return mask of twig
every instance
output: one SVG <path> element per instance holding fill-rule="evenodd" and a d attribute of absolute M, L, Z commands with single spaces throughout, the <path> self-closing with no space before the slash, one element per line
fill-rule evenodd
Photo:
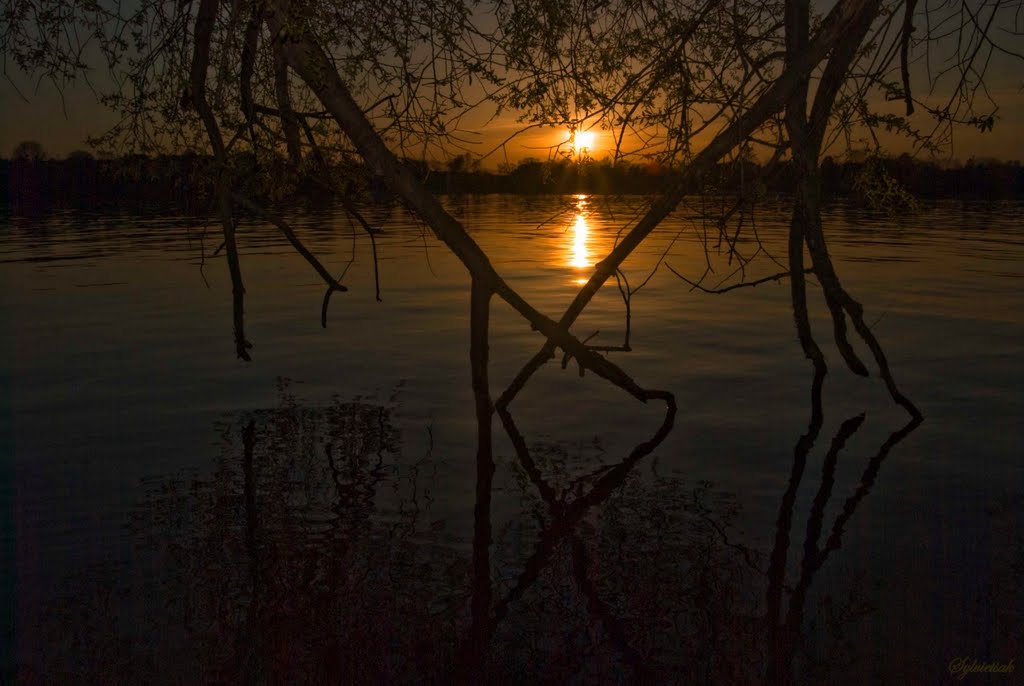
<path fill-rule="evenodd" d="M 327 319 L 327 309 L 331 295 L 335 291 L 348 291 L 347 287 L 338 282 L 306 247 L 284 220 L 249 200 L 249 199 L 237 193 L 232 195 L 236 202 L 277 227 L 301 256 L 308 262 L 321 277 L 328 287 L 324 297 L 321 315 L 322 326 L 326 329 Z"/>
<path fill-rule="evenodd" d="M 381 231 L 372 227 L 362 215 L 352 201 L 344 192 L 339 195 L 344 210 L 357 221 L 370 238 L 373 258 L 375 286 L 375 298 L 377 302 L 382 302 L 380 294 L 379 263 L 375 235 Z M 301 116 L 300 121 L 317 163 L 326 176 L 329 170 L 321 151 L 315 140 L 312 129 L 305 118 Z M 331 193 L 335 191 L 319 179 L 314 179 L 315 183 Z M 325 296 L 324 307 L 326 312 L 326 303 L 330 296 L 330 291 Z"/>
<path fill-rule="evenodd" d="M 772 281 L 776 282 L 791 275 L 790 271 L 783 272 L 752 281 L 735 284 L 724 288 L 712 289 L 705 288 L 698 283 L 692 281 L 683 276 L 667 263 L 664 264 L 671 272 L 695 289 L 711 294 L 720 294 L 741 288 L 748 287 L 755 287 L 761 284 Z M 810 274 L 814 273 L 814 268 L 807 268 L 802 270 L 802 274 Z"/>

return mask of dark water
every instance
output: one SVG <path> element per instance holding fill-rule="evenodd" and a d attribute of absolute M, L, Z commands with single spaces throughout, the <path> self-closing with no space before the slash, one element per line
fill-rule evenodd
<path fill-rule="evenodd" d="M 0 350 L 5 662 L 22 683 L 358 683 L 474 681 L 576 683 L 796 683 L 953 683 L 953 660 L 999 665 L 1024 659 L 1022 648 L 1024 335 L 1021 206 L 939 205 L 905 218 L 870 218 L 838 206 L 826 214 L 829 243 L 846 286 L 863 304 L 901 387 L 926 416 L 918 427 L 891 401 L 876 374 L 862 380 L 841 367 L 820 289 L 811 287 L 812 324 L 830 363 L 820 423 L 812 418 L 811 371 L 797 344 L 785 280 L 718 295 L 693 290 L 663 265 L 713 289 L 738 268 L 696 205 L 681 208 L 623 267 L 634 289 L 665 259 L 653 278 L 632 297 L 628 352 L 607 353 L 642 386 L 673 392 L 678 409 L 669 423 L 662 402 L 643 404 L 559 355 L 536 374 L 493 427 L 495 472 L 490 488 L 481 487 L 469 352 L 469 278 L 446 249 L 399 209 L 366 211 L 385 231 L 378 238 L 382 302 L 375 302 L 371 247 L 338 210 L 296 210 L 290 217 L 318 257 L 351 288 L 332 297 L 327 329 L 318 325 L 323 285 L 272 227 L 246 224 L 240 230 L 253 363 L 234 359 L 230 286 L 216 231 L 178 218 L 60 216 L 34 223 L 8 218 L 0 230 Z M 487 251 L 499 272 L 536 307 L 556 319 L 642 202 L 487 197 L 450 201 L 450 207 Z M 497 397 L 543 342 L 513 310 L 495 298 L 490 317 L 490 391 Z M 784 270 L 786 207 L 764 206 L 747 225 L 738 246 L 749 257 L 748 280 Z M 623 299 L 611 282 L 573 328 L 593 345 L 622 347 L 626 333 Z M 1018 674 L 967 674 L 965 683 L 1016 683 Z"/>

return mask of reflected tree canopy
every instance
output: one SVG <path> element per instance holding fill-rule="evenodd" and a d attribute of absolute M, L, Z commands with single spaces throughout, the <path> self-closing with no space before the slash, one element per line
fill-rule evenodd
<path fill-rule="evenodd" d="M 460 537 L 431 515 L 433 455 L 407 455 L 395 424 L 393 406 L 359 400 L 307 407 L 282 381 L 278 407 L 229 416 L 219 425 L 221 458 L 211 479 L 175 479 L 155 483 L 131 525 L 141 554 L 153 556 L 162 609 L 130 594 L 112 603 L 108 589 L 66 611 L 88 617 L 93 630 L 68 643 L 68 677 L 114 681 L 284 683 L 300 677 L 321 683 L 566 681 L 756 684 L 835 682 L 866 657 L 844 640 L 872 608 L 872 588 L 866 579 L 851 579 L 845 596 L 808 603 L 816 574 L 842 551 L 843 532 L 880 478 L 886 457 L 918 425 L 918 419 L 893 433 L 862 466 L 859 484 L 851 493 L 834 492 L 833 479 L 845 445 L 866 420 L 859 414 L 842 423 L 826 448 L 820 438 L 825 413 L 814 404 L 809 427 L 796 441 L 787 486 L 779 496 L 777 520 L 760 523 L 769 550 L 749 545 L 735 523 L 741 511 L 734 496 L 680 473 L 661 474 L 652 463 L 675 415 L 668 413 L 655 435 L 618 460 L 598 446 L 529 440 L 520 433 L 508 408 L 499 410 L 513 453 L 497 456 L 500 490 L 519 507 L 511 517 L 494 518 L 491 505 L 495 467 L 484 440 L 478 455 L 477 496 L 472 532 Z M 142 640 L 119 632 L 116 616 L 141 611 L 149 624 Z M 806 520 L 794 511 L 799 488 L 816 492 Z M 811 454 L 824 452 L 820 475 L 808 465 Z"/>

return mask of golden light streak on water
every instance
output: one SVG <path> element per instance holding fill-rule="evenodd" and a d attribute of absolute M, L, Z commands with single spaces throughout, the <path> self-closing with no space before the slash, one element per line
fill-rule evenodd
<path fill-rule="evenodd" d="M 572 227 L 573 235 L 573 240 L 570 250 L 569 266 L 578 269 L 590 269 L 593 265 L 588 245 L 588 241 L 590 237 L 590 228 L 587 217 L 588 195 L 578 193 L 575 197 L 576 203 L 575 214 Z M 586 283 L 586 278 L 581 277 L 573 280 L 574 283 Z"/>

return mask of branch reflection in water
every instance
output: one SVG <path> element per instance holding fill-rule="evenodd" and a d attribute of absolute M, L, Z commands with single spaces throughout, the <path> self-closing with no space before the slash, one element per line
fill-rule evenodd
<path fill-rule="evenodd" d="M 282 382 L 278 408 L 240 414 L 224 424 L 220 468 L 209 481 L 166 481 L 140 509 L 134 528 L 141 543 L 160 554 L 163 609 L 148 612 L 149 640 L 124 640 L 112 627 L 77 635 L 70 677 L 111 681 L 284 683 L 298 676 L 315 683 L 570 681 L 685 683 L 833 683 L 855 657 L 846 645 L 805 650 L 804 626 L 816 611 L 807 605 L 815 576 L 840 546 L 844 530 L 873 486 L 890 451 L 918 425 L 918 419 L 892 434 L 864 467 L 858 484 L 829 526 L 826 520 L 836 466 L 845 444 L 866 422 L 862 414 L 844 421 L 829 446 L 801 548 L 794 548 L 794 502 L 824 420 L 820 374 L 812 383 L 811 425 L 796 443 L 788 486 L 781 495 L 772 549 L 766 553 L 744 543 L 732 524 L 739 511 L 734 498 L 706 483 L 639 469 L 672 430 L 676 409 L 670 393 L 644 391 L 667 404 L 657 431 L 618 461 L 557 443 L 530 443 L 517 426 L 508 403 L 491 404 L 487 373 L 489 294 L 477 282 L 472 295 L 471 356 L 478 432 L 477 473 L 471 560 L 430 515 L 430 454 L 416 460 L 404 455 L 390 405 L 336 400 L 327 407 L 305 407 Z M 495 521 L 495 461 L 491 425 L 495 410 L 514 450 L 501 499 L 521 503 L 519 515 Z M 844 606 L 827 608 L 829 622 L 852 626 L 868 603 L 864 589 L 854 586 Z M 97 617 L 95 601 L 82 614 Z"/>

